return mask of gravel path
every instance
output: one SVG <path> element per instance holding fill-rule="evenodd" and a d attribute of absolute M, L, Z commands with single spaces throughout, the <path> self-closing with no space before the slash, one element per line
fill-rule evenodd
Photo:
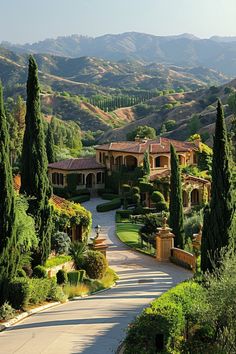
<path fill-rule="evenodd" d="M 120 279 L 117 286 L 105 292 L 79 300 L 70 302 L 39 313 L 28 318 L 20 323 L 0 334 L 0 354 L 12 353 L 25 354 L 34 354 L 38 353 L 49 354 L 79 353 L 92 354 L 109 354 L 114 353 L 125 335 L 125 330 L 136 315 L 156 297 L 178 283 L 190 277 L 191 273 L 186 270 L 169 263 L 157 263 L 155 259 L 130 250 L 116 238 L 114 220 L 115 212 L 96 213 L 96 205 L 102 201 L 97 198 L 85 203 L 85 207 L 93 212 L 93 227 L 97 224 L 102 225 L 102 233 L 107 239 L 109 247 L 107 254 L 110 266 L 118 272 Z"/>

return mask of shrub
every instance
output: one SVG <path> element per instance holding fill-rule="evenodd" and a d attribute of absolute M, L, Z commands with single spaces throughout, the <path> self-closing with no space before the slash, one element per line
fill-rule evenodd
<path fill-rule="evenodd" d="M 51 279 L 34 278 L 30 280 L 30 288 L 29 303 L 34 304 L 38 304 L 43 302 L 47 300 L 49 296 L 51 288 Z"/>
<path fill-rule="evenodd" d="M 29 301 L 30 293 L 30 289 L 29 280 L 24 278 L 18 278 L 10 282 L 9 287 L 9 293 L 8 298 L 9 302 L 15 309 L 19 309 L 23 308 L 28 305 Z"/>
<path fill-rule="evenodd" d="M 90 200 L 90 195 L 88 194 L 83 194 L 85 195 L 80 195 L 69 199 L 76 203 L 82 203 Z"/>
<path fill-rule="evenodd" d="M 188 281 L 180 284 L 166 292 L 159 298 L 153 301 L 150 307 L 145 310 L 134 322 L 128 330 L 128 335 L 126 339 L 126 353 L 155 353 L 159 351 L 163 353 L 175 353 L 184 352 L 193 353 L 193 351 L 184 351 L 187 347 L 183 340 L 184 332 L 188 339 L 193 335 L 195 331 L 199 332 L 199 325 L 205 332 L 210 331 L 205 327 L 201 327 L 202 315 L 202 308 L 207 308 L 206 291 L 202 286 L 192 281 Z M 208 353 L 201 350 L 195 353 Z M 158 339 L 163 341 L 163 343 L 158 343 Z M 158 344 L 164 344 L 161 349 Z M 193 346 L 188 348 L 193 348 Z"/>
<path fill-rule="evenodd" d="M 63 284 L 67 283 L 68 279 L 67 273 L 64 269 L 60 269 L 56 274 L 57 282 L 57 284 L 61 285 L 65 285 Z"/>
<path fill-rule="evenodd" d="M 98 205 L 97 206 L 96 208 L 97 212 L 104 212 L 117 209 L 121 207 L 122 204 L 121 199 L 122 198 L 116 198 L 114 199 L 109 202 Z"/>
<path fill-rule="evenodd" d="M 26 278 L 27 276 L 27 275 L 24 269 L 18 269 L 17 272 L 17 277 L 22 278 Z"/>
<path fill-rule="evenodd" d="M 76 286 L 80 283 L 82 283 L 85 275 L 85 271 L 83 270 L 79 270 L 75 271 L 72 271 L 67 273 L 68 279 L 68 283 L 69 281 L 70 285 L 74 285 Z"/>
<path fill-rule="evenodd" d="M 195 234 L 199 232 L 200 226 L 201 225 L 203 224 L 203 212 L 201 211 L 199 212 L 194 212 L 193 215 L 184 219 L 184 231 L 186 236 L 192 238 L 193 234 Z"/>
<path fill-rule="evenodd" d="M 33 277 L 36 278 L 47 278 L 47 272 L 45 267 L 39 265 L 35 267 L 34 266 L 33 273 Z"/>
<path fill-rule="evenodd" d="M 173 353 L 172 349 L 178 349 L 178 344 L 184 329 L 184 319 L 181 306 L 170 301 L 162 301 L 160 297 L 158 304 L 155 308 L 151 307 L 147 308 L 143 312 L 133 323 L 129 328 L 127 337 L 125 341 L 125 353 L 134 354 L 138 353 L 143 354 L 151 354 L 159 352 L 166 353 Z"/>
<path fill-rule="evenodd" d="M 107 261 L 105 257 L 102 253 L 98 251 L 94 251 L 90 250 L 85 258 L 84 264 L 84 268 L 89 278 L 94 279 L 100 279 L 105 275 L 108 265 Z"/>
<path fill-rule="evenodd" d="M 33 272 L 32 267 L 31 269 L 31 265 L 26 265 L 22 267 L 22 270 L 24 270 L 26 274 L 27 277 L 31 277 Z"/>
<path fill-rule="evenodd" d="M 123 219 L 129 219 L 130 215 L 134 214 L 133 213 L 133 211 L 131 210 L 117 210 L 116 213 L 116 222 L 122 222 Z"/>
<path fill-rule="evenodd" d="M 7 302 L 6 302 L 1 306 L 0 307 L 0 320 L 5 320 L 5 321 L 9 320 L 14 317 L 15 313 L 15 312 L 11 305 Z"/>
<path fill-rule="evenodd" d="M 70 238 L 67 233 L 59 231 L 52 235 L 51 245 L 51 249 L 55 251 L 56 254 L 68 254 L 71 242 Z"/>

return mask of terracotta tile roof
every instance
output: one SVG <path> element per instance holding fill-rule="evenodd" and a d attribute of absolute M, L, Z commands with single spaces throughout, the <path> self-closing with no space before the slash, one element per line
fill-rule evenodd
<path fill-rule="evenodd" d="M 92 157 L 88 158 L 81 158 L 69 159 L 53 163 L 49 164 L 48 168 L 63 170 L 78 170 L 97 169 L 101 169 L 105 168 L 105 166 L 97 162 L 95 157 Z"/>
<path fill-rule="evenodd" d="M 170 176 L 171 171 L 168 169 L 164 170 L 163 170 L 155 173 L 150 176 L 150 181 L 152 182 L 156 180 L 157 179 L 165 178 Z"/>
<path fill-rule="evenodd" d="M 66 209 L 70 203 L 69 201 L 65 199 L 53 194 L 50 199 L 55 205 L 63 209 L 63 208 Z"/>
<path fill-rule="evenodd" d="M 193 142 L 184 142 L 170 139 L 161 137 L 154 140 L 146 140 L 144 139 L 140 141 L 113 142 L 109 144 L 100 145 L 96 147 L 97 150 L 114 151 L 136 153 L 144 153 L 146 150 L 153 154 L 158 153 L 166 153 L 170 152 L 170 145 L 172 144 L 175 148 L 177 152 L 185 152 L 191 150 L 198 150 L 197 145 Z"/>
<path fill-rule="evenodd" d="M 171 171 L 172 170 L 167 169 L 158 172 L 158 171 L 154 173 L 150 176 L 150 181 L 152 182 L 156 180 L 156 179 L 160 179 L 170 177 Z M 183 177 L 185 182 L 189 181 L 193 181 L 200 182 L 204 184 L 211 184 L 211 182 L 210 181 L 199 177 L 186 174 L 184 174 Z"/>
<path fill-rule="evenodd" d="M 211 182 L 209 180 L 198 177 L 197 176 L 189 175 L 185 174 L 187 175 L 184 175 L 184 176 L 185 181 L 188 181 L 189 180 L 202 182 L 204 184 L 211 184 Z"/>

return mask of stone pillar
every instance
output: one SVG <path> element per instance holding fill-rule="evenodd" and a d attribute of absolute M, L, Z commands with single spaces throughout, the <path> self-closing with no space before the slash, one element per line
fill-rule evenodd
<path fill-rule="evenodd" d="M 171 250 L 174 246 L 174 237 L 175 237 L 173 233 L 171 233 L 171 229 L 168 226 L 166 222 L 167 222 L 167 217 L 163 218 L 163 226 L 160 228 L 158 228 L 158 233 L 156 239 L 156 257 L 157 261 L 163 262 L 168 261 L 171 255 Z"/>

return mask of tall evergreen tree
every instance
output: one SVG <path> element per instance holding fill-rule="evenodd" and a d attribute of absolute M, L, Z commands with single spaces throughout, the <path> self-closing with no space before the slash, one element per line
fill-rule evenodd
<path fill-rule="evenodd" d="M 49 204 L 49 199 L 51 195 L 51 189 L 47 173 L 48 162 L 47 160 L 45 139 L 41 114 L 40 109 L 40 92 L 37 69 L 37 65 L 33 57 L 30 55 L 29 62 L 27 89 L 27 98 L 25 124 L 25 131 L 23 144 L 22 159 L 21 184 L 21 193 L 25 193 L 27 196 L 31 197 L 29 201 L 29 213 L 34 216 L 35 224 L 39 239 L 39 246 L 37 251 L 33 257 L 33 264 L 43 264 L 46 260 L 50 252 L 51 224 L 51 208 Z"/>
<path fill-rule="evenodd" d="M 147 150 L 144 154 L 143 163 L 143 168 L 144 174 L 149 176 L 150 174 L 150 166 L 149 153 Z"/>
<path fill-rule="evenodd" d="M 46 147 L 48 162 L 51 163 L 55 162 L 56 158 L 55 160 L 54 141 L 54 140 L 52 128 L 51 122 L 48 126 L 46 140 Z"/>
<path fill-rule="evenodd" d="M 7 123 L 4 109 L 2 87 L 0 82 L 0 297 L 2 301 L 5 292 L 5 288 L 4 284 L 15 275 L 17 264 L 16 259 L 16 240 L 15 207 L 15 202 L 11 167 L 9 155 L 9 135 L 7 127 Z"/>
<path fill-rule="evenodd" d="M 222 105 L 220 101 L 218 101 L 217 114 L 213 150 L 212 175 L 212 185 L 210 207 L 205 212 L 202 241 L 201 267 L 203 271 L 212 270 L 213 264 L 217 265 L 220 259 L 220 250 L 225 247 L 231 244 L 231 241 L 233 246 L 236 231 L 234 215 L 235 213 L 235 195 L 232 180 L 232 158 L 230 148 L 230 144 L 228 140 L 227 132 Z"/>
<path fill-rule="evenodd" d="M 178 156 L 177 155 L 174 147 L 171 144 L 171 166 L 170 189 L 170 203 L 169 207 L 170 215 L 170 220 L 169 224 L 172 229 L 175 236 L 174 242 L 176 247 L 183 248 L 185 238 L 183 224 L 183 210 L 182 189 L 181 172 L 180 172 Z"/>

